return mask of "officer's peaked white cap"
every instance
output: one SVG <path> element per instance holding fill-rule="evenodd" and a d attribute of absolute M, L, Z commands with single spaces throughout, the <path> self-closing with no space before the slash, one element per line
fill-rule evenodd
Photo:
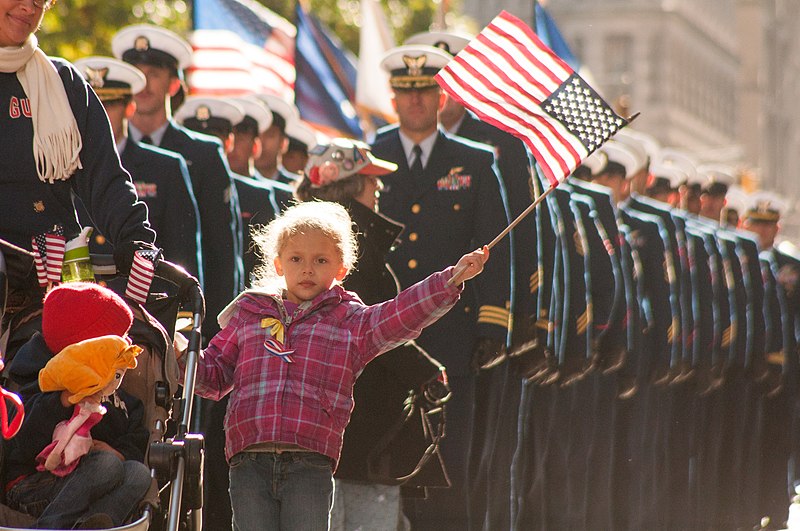
<path fill-rule="evenodd" d="M 775 193 L 770 191 L 759 191 L 750 195 L 748 204 L 745 215 L 746 218 L 756 221 L 777 222 L 786 211 L 788 207 L 788 203 Z"/>
<path fill-rule="evenodd" d="M 581 164 L 582 165 L 589 169 L 592 175 L 598 175 L 606 167 L 608 160 L 606 153 L 601 150 L 596 150 L 584 159 Z"/>
<path fill-rule="evenodd" d="M 676 189 L 687 181 L 687 173 L 679 166 L 672 163 L 664 163 L 657 161 L 650 166 L 650 172 L 654 177 L 659 178 L 668 179 L 671 189 Z"/>
<path fill-rule="evenodd" d="M 299 109 L 292 103 L 279 96 L 265 93 L 259 93 L 254 95 L 265 104 L 273 114 L 273 123 L 281 126 L 281 129 L 285 131 L 288 124 L 300 119 Z"/>
<path fill-rule="evenodd" d="M 112 101 L 134 95 L 143 90 L 146 85 L 146 78 L 140 70 L 129 64 L 111 57 L 99 56 L 91 56 L 75 60 L 74 65 L 87 81 L 102 101 Z"/>
<path fill-rule="evenodd" d="M 175 114 L 174 118 L 179 123 L 195 131 L 223 132 L 232 130 L 233 125 L 240 123 L 244 118 L 245 114 L 242 108 L 237 104 L 227 99 L 212 97 L 196 96 L 188 98 Z"/>
<path fill-rule="evenodd" d="M 657 163 L 661 165 L 672 165 L 677 166 L 680 170 L 686 174 L 686 179 L 685 184 L 694 185 L 702 185 L 704 181 L 704 177 L 698 174 L 697 169 L 697 161 L 689 154 L 682 150 L 675 148 L 663 148 L 659 153 L 657 159 Z"/>
<path fill-rule="evenodd" d="M 726 165 L 718 164 L 705 164 L 698 166 L 697 170 L 700 175 L 704 177 L 703 189 L 713 194 L 725 194 L 728 188 L 736 182 L 736 172 L 734 168 Z"/>
<path fill-rule="evenodd" d="M 630 178 L 641 168 L 639 160 L 629 147 L 623 143 L 612 139 L 607 141 L 599 148 L 606 156 L 609 163 L 615 163 L 621 165 L 625 170 L 626 178 Z"/>
<path fill-rule="evenodd" d="M 154 25 L 141 24 L 124 27 L 117 32 L 112 39 L 112 49 L 115 57 L 131 64 L 149 64 L 168 67 L 180 72 L 189 66 L 192 54 L 192 49 L 188 42 L 173 32 Z"/>
<path fill-rule="evenodd" d="M 635 165 L 633 173 L 628 173 L 628 177 L 631 177 L 646 167 L 648 163 L 648 155 L 644 145 L 640 140 L 624 132 L 626 128 L 623 128 L 616 133 L 613 137 L 614 141 L 624 144 L 635 158 Z"/>
<path fill-rule="evenodd" d="M 750 201 L 749 195 L 739 186 L 733 183 L 728 189 L 725 197 L 726 199 L 725 209 L 736 211 L 739 216 L 743 216 Z"/>
<path fill-rule="evenodd" d="M 390 83 L 393 88 L 400 89 L 418 89 L 436 86 L 435 76 L 441 68 L 445 66 L 452 59 L 451 55 L 436 47 L 420 44 L 410 44 L 401 46 L 388 50 L 381 59 L 381 67 L 390 74 Z"/>
<path fill-rule="evenodd" d="M 614 136 L 616 140 L 627 138 L 631 138 L 637 140 L 644 149 L 651 163 L 657 159 L 659 151 L 661 150 L 661 144 L 652 136 L 627 126 L 619 130 Z"/>
<path fill-rule="evenodd" d="M 289 139 L 304 145 L 309 150 L 313 148 L 317 145 L 317 135 L 312 129 L 300 120 L 296 120 L 287 124 L 285 135 L 290 138 Z"/>
<path fill-rule="evenodd" d="M 247 96 L 232 98 L 230 100 L 241 107 L 245 115 L 245 119 L 249 118 L 255 122 L 259 134 L 267 130 L 272 123 L 273 119 L 272 113 L 260 99 L 252 95 Z"/>
<path fill-rule="evenodd" d="M 466 47 L 474 37 L 465 33 L 437 31 L 430 31 L 416 34 L 408 38 L 403 44 L 408 45 L 419 44 L 432 46 L 440 49 L 454 56 Z"/>

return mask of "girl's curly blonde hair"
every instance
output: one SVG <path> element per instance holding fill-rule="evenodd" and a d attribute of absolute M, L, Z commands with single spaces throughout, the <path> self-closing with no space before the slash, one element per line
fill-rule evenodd
<path fill-rule="evenodd" d="M 355 267 L 357 255 L 357 242 L 353 224 L 348 212 L 343 206 L 336 203 L 321 201 L 308 201 L 291 206 L 267 225 L 253 229 L 252 238 L 256 253 L 260 259 L 260 264 L 254 269 L 252 285 L 262 287 L 275 287 L 280 285 L 280 278 L 275 270 L 274 261 L 287 241 L 293 236 L 313 230 L 318 230 L 331 239 L 337 247 L 344 267 L 349 271 Z"/>

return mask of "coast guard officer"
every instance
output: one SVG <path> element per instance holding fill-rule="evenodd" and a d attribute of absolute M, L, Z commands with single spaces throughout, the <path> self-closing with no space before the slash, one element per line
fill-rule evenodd
<path fill-rule="evenodd" d="M 128 134 L 128 121 L 135 110 L 133 96 L 145 88 L 146 80 L 143 73 L 129 64 L 110 57 L 93 56 L 76 60 L 75 65 L 92 87 L 106 110 L 123 167 L 128 170 L 135 185 L 138 198 L 148 206 L 148 218 L 157 235 L 156 242 L 164 251 L 165 258 L 182 266 L 202 282 L 200 217 L 185 160 L 179 154 L 134 141 Z M 93 234 L 92 244 L 93 252 L 109 252 L 105 235 L 98 231 Z"/>
<path fill-rule="evenodd" d="M 290 139 L 287 135 L 287 128 L 300 120 L 299 111 L 295 105 L 275 95 L 261 93 L 256 95 L 267 107 L 272 113 L 273 120 L 270 126 L 259 135 L 262 145 L 262 153 L 255 161 L 256 179 L 269 179 L 291 185 L 296 183 L 298 176 L 287 171 L 281 164 L 281 158 L 288 148 Z"/>
<path fill-rule="evenodd" d="M 508 219 L 503 200 L 502 182 L 493 169 L 494 155 L 487 146 L 444 134 L 438 128 L 438 114 L 446 98 L 432 76 L 451 59 L 450 55 L 436 48 L 423 45 L 406 45 L 389 50 L 382 60 L 382 67 L 389 72 L 399 124 L 380 131 L 373 146 L 375 156 L 398 164 L 398 171 L 383 178 L 385 187 L 380 198 L 380 209 L 387 216 L 405 225 L 402 243 L 389 259 L 403 289 L 442 267 L 467 250 L 488 243 L 507 226 Z M 447 366 L 453 393 L 448 409 L 447 437 L 441 448 L 454 486 L 446 492 L 434 492 L 426 504 L 421 504 L 408 516 L 419 526 L 438 524 L 449 529 L 464 529 L 466 509 L 464 485 L 467 443 L 470 439 L 470 411 L 472 403 L 473 369 L 496 359 L 505 346 L 509 330 L 510 280 L 509 246 L 507 238 L 492 249 L 492 257 L 479 281 L 468 286 L 455 308 L 420 336 L 418 343 Z"/>
<path fill-rule="evenodd" d="M 266 134 L 273 122 L 273 114 L 261 100 L 253 94 L 243 97 L 231 98 L 232 101 L 242 107 L 245 114 L 243 121 L 233 125 L 233 144 L 226 154 L 233 174 L 252 179 L 272 191 L 270 202 L 275 212 L 285 209 L 294 198 L 294 191 L 291 186 L 278 180 L 259 178 L 260 173 L 256 170 L 255 161 L 261 156 L 263 148 L 261 136 Z M 249 246 L 245 245 L 245 261 L 246 283 L 248 279 L 247 271 L 251 270 L 247 262 Z"/>
<path fill-rule="evenodd" d="M 134 25 L 120 29 L 111 40 L 114 56 L 139 68 L 147 78 L 146 88 L 135 96 L 137 109 L 130 121 L 129 133 L 134 140 L 154 145 L 181 154 L 186 160 L 201 217 L 202 247 L 207 315 L 216 316 L 228 302 L 236 296 L 242 287 L 243 268 L 240 254 L 242 246 L 238 197 L 219 141 L 215 138 L 193 132 L 174 123 L 169 99 L 181 89 L 183 68 L 189 63 L 192 51 L 190 45 L 174 33 L 159 27 L 147 25 Z M 219 328 L 215 318 L 204 321 L 203 336 L 209 340 Z"/>

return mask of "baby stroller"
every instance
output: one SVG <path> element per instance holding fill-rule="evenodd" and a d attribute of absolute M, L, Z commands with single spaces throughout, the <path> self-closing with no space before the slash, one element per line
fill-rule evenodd
<path fill-rule="evenodd" d="M 178 266 L 162 260 L 157 263 L 150 292 L 143 306 L 126 297 L 134 316 L 134 323 L 129 333 L 134 342 L 143 348 L 137 368 L 129 371 L 123 381 L 123 389 L 141 400 L 146 408 L 145 420 L 150 432 L 150 445 L 146 461 L 151 470 L 152 486 L 142 503 L 140 515 L 132 522 L 112 529 L 119 531 L 199 530 L 201 526 L 203 436 L 189 433 L 193 398 L 196 362 L 200 346 L 200 327 L 204 311 L 203 297 L 193 278 Z M 9 291 L 19 293 L 20 288 L 36 287 L 33 254 L 0 239 L 0 322 L 6 323 L 5 314 Z M 128 278 L 118 275 L 112 257 L 92 255 L 92 263 L 97 281 L 123 295 Z M 172 343 L 176 322 L 188 340 L 185 386 L 178 397 L 178 368 Z M 35 519 L 0 503 L 0 531 L 16 531 L 28 529 Z M 17 323 L 15 331 L 24 336 L 40 322 L 34 314 Z M 0 348 L 3 357 L 14 352 L 1 346 L 15 344 L 15 335 L 7 330 Z M 2 385 L 13 390 L 14 384 L 4 373 Z M 2 444 L 0 440 L 0 469 L 2 469 Z"/>

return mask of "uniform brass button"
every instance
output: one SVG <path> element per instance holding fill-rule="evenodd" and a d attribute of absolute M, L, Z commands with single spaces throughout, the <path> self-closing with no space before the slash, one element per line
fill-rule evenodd
<path fill-rule="evenodd" d="M 460 204 L 457 203 L 453 205 L 453 210 L 456 211 L 460 211 L 461 207 Z"/>
<path fill-rule="evenodd" d="M 95 237 L 96 244 L 102 245 L 105 244 L 106 240 L 104 236 L 99 234 Z"/>
<path fill-rule="evenodd" d="M 418 264 L 416 260 L 414 259 L 412 259 L 408 261 L 408 265 L 409 269 L 414 269 L 416 268 Z"/>
<path fill-rule="evenodd" d="M 412 213 L 417 214 L 420 212 L 421 208 L 422 207 L 418 204 L 414 204 L 413 206 L 412 204 L 411 211 Z"/>
<path fill-rule="evenodd" d="M 413 242 L 418 240 L 418 234 L 416 233 L 410 233 L 408 239 Z"/>
<path fill-rule="evenodd" d="M 464 313 L 469 313 L 471 312 L 471 308 L 469 306 L 465 306 L 464 309 Z"/>

